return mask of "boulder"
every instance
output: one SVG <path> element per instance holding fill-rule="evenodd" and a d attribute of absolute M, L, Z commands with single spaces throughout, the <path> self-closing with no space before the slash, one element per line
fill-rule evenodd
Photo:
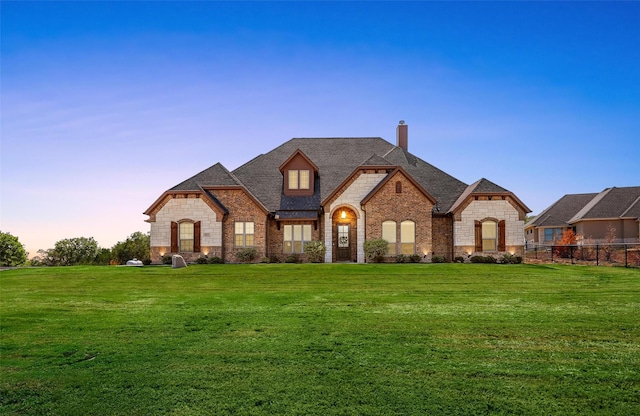
<path fill-rule="evenodd" d="M 172 258 L 172 268 L 180 268 L 187 267 L 186 261 L 184 259 L 181 255 L 173 255 Z"/>
<path fill-rule="evenodd" d="M 126 262 L 126 266 L 132 266 L 141 267 L 143 266 L 143 262 L 135 258 Z"/>

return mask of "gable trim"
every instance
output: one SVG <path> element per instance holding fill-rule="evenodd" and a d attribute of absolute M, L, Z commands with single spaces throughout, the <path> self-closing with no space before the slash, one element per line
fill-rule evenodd
<path fill-rule="evenodd" d="M 383 179 L 379 182 L 361 202 L 362 205 L 366 205 L 367 202 L 386 184 L 393 179 L 396 175 L 401 174 L 417 189 L 435 206 L 437 202 L 436 199 L 430 194 L 410 175 L 401 167 L 394 167 L 394 169 Z"/>
<path fill-rule="evenodd" d="M 314 172 L 318 172 L 320 170 L 319 169 L 315 163 L 303 152 L 298 148 L 293 154 L 286 159 L 284 163 L 281 164 L 279 168 L 280 172 L 283 172 L 285 168 L 295 157 L 299 155 L 313 168 Z"/>
<path fill-rule="evenodd" d="M 337 186 L 335 188 L 321 203 L 321 207 L 327 206 L 337 195 L 343 191 L 342 188 L 353 179 L 360 174 L 365 172 L 369 170 L 375 170 L 376 173 L 383 173 L 387 174 L 393 170 L 396 166 L 359 166 Z"/>

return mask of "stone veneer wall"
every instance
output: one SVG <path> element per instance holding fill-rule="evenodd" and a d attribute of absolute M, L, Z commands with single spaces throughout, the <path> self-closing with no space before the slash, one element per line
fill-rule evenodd
<path fill-rule="evenodd" d="M 267 244 L 267 234 L 268 230 L 267 221 L 267 214 L 241 189 L 217 189 L 209 191 L 230 211 L 223 223 L 222 229 L 223 251 L 221 256 L 225 262 L 237 262 L 235 255 L 236 251 L 243 247 L 235 247 L 235 221 L 250 222 L 254 222 L 254 240 L 257 251 L 255 262 L 260 262 L 263 258 L 268 256 Z"/>
<path fill-rule="evenodd" d="M 475 253 L 475 221 L 487 218 L 494 218 L 500 220 L 505 220 L 505 238 L 506 252 L 522 255 L 524 254 L 524 220 L 519 219 L 524 217 L 523 213 L 519 212 L 511 203 L 506 200 L 475 200 L 470 202 L 460 214 L 460 220 L 454 222 L 454 255 L 466 257 Z"/>
<path fill-rule="evenodd" d="M 357 262 L 362 264 L 365 260 L 363 246 L 365 238 L 364 213 L 361 209 L 360 203 L 375 186 L 383 179 L 387 176 L 387 173 L 361 173 L 360 175 L 356 175 L 349 183 L 345 184 L 334 199 L 329 204 L 324 216 L 324 238 L 327 249 L 325 257 L 325 262 L 331 262 L 334 257 L 333 248 L 333 226 L 331 216 L 334 210 L 344 206 L 349 208 L 357 212 L 356 241 L 357 239 Z"/>
<path fill-rule="evenodd" d="M 150 239 L 151 253 L 151 259 L 153 263 L 160 263 L 163 255 L 168 254 L 181 254 L 188 261 L 194 261 L 205 252 L 211 255 L 220 251 L 222 243 L 222 228 L 221 223 L 217 221 L 217 215 L 205 202 L 195 195 L 177 195 L 166 203 L 155 215 L 155 222 L 151 222 L 151 235 Z M 202 252 L 194 253 L 171 253 L 171 221 L 178 222 L 182 220 L 201 221 L 201 246 Z"/>
<path fill-rule="evenodd" d="M 415 222 L 415 253 L 428 256 L 423 261 L 430 259 L 432 251 L 432 213 L 433 205 L 404 175 L 397 173 L 367 202 L 365 207 L 366 219 L 366 239 L 373 239 L 382 237 L 382 222 L 389 220 L 395 221 L 397 233 L 396 238 L 399 253 L 400 249 L 400 225 L 402 221 L 410 220 Z M 396 184 L 399 180 L 403 192 L 396 194 Z"/>

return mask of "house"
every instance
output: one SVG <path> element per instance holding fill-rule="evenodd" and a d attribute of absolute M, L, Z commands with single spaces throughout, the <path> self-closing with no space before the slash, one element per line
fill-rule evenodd
<path fill-rule="evenodd" d="M 599 193 L 571 194 L 564 196 L 547 208 L 533 220 L 525 225 L 525 234 L 527 246 L 533 246 L 537 244 L 552 244 L 560 239 L 563 233 L 570 229 L 583 240 L 588 240 L 595 243 L 604 242 L 627 243 L 640 241 L 640 186 L 634 187 L 616 187 L 608 188 Z"/>
<path fill-rule="evenodd" d="M 384 238 L 389 244 L 389 261 L 397 255 L 418 254 L 424 262 L 436 255 L 450 259 L 480 253 L 499 256 L 505 253 L 522 254 L 524 250 L 523 228 L 525 216 L 530 210 L 511 192 L 485 179 L 468 185 L 431 165 L 408 151 L 408 126 L 401 121 L 397 128 L 395 145 L 379 137 L 357 138 L 294 138 L 230 171 L 218 163 L 164 192 L 145 212 L 151 227 L 151 258 L 156 264 L 165 255 L 179 253 L 191 262 L 204 255 L 220 257 L 228 262 L 236 262 L 235 252 L 250 246 L 257 250 L 257 262 L 266 257 L 282 259 L 294 253 L 304 259 L 304 243 L 316 240 L 323 241 L 327 247 L 325 262 L 365 262 L 363 244 L 367 239 Z"/>

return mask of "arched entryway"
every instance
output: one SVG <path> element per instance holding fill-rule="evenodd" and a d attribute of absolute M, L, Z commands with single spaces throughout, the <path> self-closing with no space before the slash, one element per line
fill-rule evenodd
<path fill-rule="evenodd" d="M 357 214 L 349 207 L 340 207 L 334 211 L 332 218 L 332 249 L 333 254 L 332 262 L 353 262 L 357 261 Z"/>

